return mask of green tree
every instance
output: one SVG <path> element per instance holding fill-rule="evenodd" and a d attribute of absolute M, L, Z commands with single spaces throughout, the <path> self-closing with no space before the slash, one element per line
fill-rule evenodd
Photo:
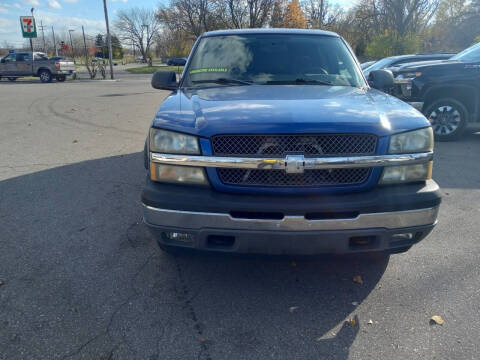
<path fill-rule="evenodd" d="M 415 35 L 409 35 L 402 37 L 393 36 L 387 33 L 387 34 L 379 36 L 372 41 L 368 44 L 365 51 L 365 55 L 370 58 L 380 58 L 398 55 L 413 53 L 417 53 L 420 48 L 420 39 Z"/>

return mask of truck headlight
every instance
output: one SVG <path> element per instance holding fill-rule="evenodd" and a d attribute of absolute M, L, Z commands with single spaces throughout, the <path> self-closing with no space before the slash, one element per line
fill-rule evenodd
<path fill-rule="evenodd" d="M 198 167 L 183 166 L 167 165 L 150 162 L 150 175 L 152 181 L 182 184 L 204 185 L 208 185 L 208 181 L 206 177 L 204 168 Z"/>
<path fill-rule="evenodd" d="M 434 142 L 433 132 L 431 127 L 413 131 L 411 131 L 391 136 L 390 141 L 388 153 L 391 154 L 400 154 L 411 153 L 428 152 L 433 150 Z"/>
<path fill-rule="evenodd" d="M 200 154 L 198 139 L 197 137 L 180 133 L 160 129 L 152 128 L 150 130 L 150 151 L 155 152 L 177 154 Z"/>
<path fill-rule="evenodd" d="M 433 151 L 434 140 L 432 127 L 422 129 L 398 134 L 391 136 L 388 154 L 401 154 L 427 152 Z M 432 161 L 421 164 L 419 164 L 400 166 L 395 166 L 385 167 L 380 182 L 382 184 L 387 184 L 424 181 L 432 178 L 432 172 L 433 162 Z"/>
<path fill-rule="evenodd" d="M 409 73 L 403 73 L 398 75 L 395 79 L 396 80 L 400 82 L 412 81 L 414 79 L 423 75 L 422 74 L 421 72 L 411 72 Z"/>

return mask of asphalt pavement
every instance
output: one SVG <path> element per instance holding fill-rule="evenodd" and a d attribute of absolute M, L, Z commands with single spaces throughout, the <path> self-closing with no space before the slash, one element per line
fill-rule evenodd
<path fill-rule="evenodd" d="M 142 152 L 147 131 L 156 109 L 169 93 L 151 89 L 148 76 L 121 76 L 119 80 L 114 82 L 74 82 L 43 84 L 35 81 L 12 83 L 0 81 L 0 359 L 342 359 L 478 359 L 480 332 L 480 278 L 479 273 L 480 235 L 480 134 L 470 130 L 461 142 L 436 144 L 434 176 L 441 186 L 444 197 L 438 225 L 430 236 L 407 253 L 386 258 L 377 256 L 298 258 L 191 256 L 173 257 L 160 251 L 142 223 L 140 195 L 145 176 Z M 435 315 L 443 317 L 444 325 L 431 324 L 430 318 Z"/>

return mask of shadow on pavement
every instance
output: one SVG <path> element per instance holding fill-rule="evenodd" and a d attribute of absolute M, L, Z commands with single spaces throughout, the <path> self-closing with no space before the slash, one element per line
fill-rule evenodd
<path fill-rule="evenodd" d="M 0 288 L 0 348 L 3 356 L 10 359 L 24 358 L 167 359 L 268 359 L 348 359 L 350 346 L 369 319 L 357 318 L 354 311 L 376 287 L 388 264 L 388 257 L 341 258 L 326 257 L 295 259 L 254 257 L 185 256 L 174 257 L 161 252 L 141 222 L 140 195 L 145 175 L 142 152 L 72 164 L 5 180 L 0 182 L 0 279 L 5 283 Z M 361 275 L 363 285 L 352 281 L 354 275 Z"/>

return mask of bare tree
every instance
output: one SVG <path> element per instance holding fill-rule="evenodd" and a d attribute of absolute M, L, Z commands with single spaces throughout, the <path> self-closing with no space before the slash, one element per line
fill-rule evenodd
<path fill-rule="evenodd" d="M 121 40 L 127 41 L 139 49 L 144 59 L 147 59 L 150 52 L 150 48 L 153 43 L 153 39 L 157 36 L 160 30 L 160 22 L 155 11 L 149 9 L 133 8 L 128 10 L 122 10 L 117 13 L 117 18 L 114 25 Z"/>
<path fill-rule="evenodd" d="M 339 21 L 342 14 L 342 9 L 337 5 L 332 5 L 330 1 L 326 0 L 308 0 L 303 3 L 303 7 L 308 20 L 309 27 L 314 28 L 318 28 L 322 29 L 326 28 L 330 29 L 335 22 Z"/>

